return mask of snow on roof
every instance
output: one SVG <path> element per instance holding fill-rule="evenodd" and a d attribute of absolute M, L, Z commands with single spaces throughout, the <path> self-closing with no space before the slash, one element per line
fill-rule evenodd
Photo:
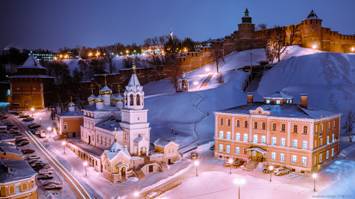
<path fill-rule="evenodd" d="M 112 116 L 107 119 L 95 125 L 97 127 L 111 131 L 114 131 L 116 129 L 118 131 L 122 131 L 121 127 L 120 126 L 120 120 L 116 118 L 113 116 Z"/>
<path fill-rule="evenodd" d="M 228 113 L 247 114 L 249 115 L 249 110 L 254 110 L 260 107 L 265 111 L 266 111 L 270 112 L 270 116 L 277 117 L 301 118 L 312 119 L 320 119 L 322 118 L 336 115 L 337 114 L 331 112 L 320 110 L 313 110 L 302 108 L 299 105 L 295 104 L 289 104 L 275 105 L 267 104 L 260 102 L 254 102 L 256 103 L 239 106 L 225 111 L 220 111 L 223 113 Z"/>
<path fill-rule="evenodd" d="M 9 182 L 16 181 L 29 178 L 37 174 L 36 173 L 25 160 L 15 160 L 1 159 L 0 162 L 0 183 L 4 183 Z"/>
<path fill-rule="evenodd" d="M 274 98 L 289 99 L 293 99 L 293 97 L 282 92 L 277 91 L 277 92 L 274 93 L 270 96 L 265 96 L 264 98 L 268 99 L 269 98 Z"/>
<path fill-rule="evenodd" d="M 0 153 L 10 153 L 15 154 L 21 156 L 22 156 L 22 153 L 17 149 L 15 145 L 6 143 L 4 142 L 0 142 Z"/>
<path fill-rule="evenodd" d="M 35 68 L 33 69 L 46 69 L 45 67 L 41 66 L 37 59 L 33 57 L 35 56 L 31 55 L 27 58 L 27 59 L 22 66 L 16 67 L 19 69 L 25 69 L 23 68 L 27 69 L 27 68 L 31 69 Z"/>
<path fill-rule="evenodd" d="M 158 138 L 158 139 L 154 141 L 154 145 L 164 147 L 170 143 L 172 142 L 176 144 L 177 146 L 178 144 L 173 140 L 175 139 L 160 138 Z"/>
<path fill-rule="evenodd" d="M 83 113 L 80 111 L 67 111 L 65 112 L 60 113 L 57 115 L 62 116 L 83 116 Z"/>
<path fill-rule="evenodd" d="M 129 86 L 133 87 L 140 86 L 140 83 L 136 74 L 134 72 L 131 77 L 127 86 Z"/>

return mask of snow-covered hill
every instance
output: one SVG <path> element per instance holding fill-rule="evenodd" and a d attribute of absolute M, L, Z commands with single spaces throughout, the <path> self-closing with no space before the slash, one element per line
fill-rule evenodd
<path fill-rule="evenodd" d="M 286 59 L 277 64 L 270 70 L 265 73 L 259 84 L 258 94 L 265 95 L 278 91 L 282 91 L 294 96 L 295 96 L 297 100 L 300 93 L 307 93 L 309 96 L 309 103 L 311 107 L 318 108 L 335 112 L 339 112 L 346 113 L 351 110 L 355 111 L 355 54 L 349 54 L 321 52 L 319 53 Z"/>

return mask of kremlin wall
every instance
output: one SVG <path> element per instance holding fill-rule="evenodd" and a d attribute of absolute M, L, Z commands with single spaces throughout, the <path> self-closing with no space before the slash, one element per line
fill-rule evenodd
<path fill-rule="evenodd" d="M 322 21 L 313 10 L 309 14 L 306 19 L 297 24 L 274 28 L 260 30 L 256 30 L 255 25 L 252 21 L 252 18 L 249 14 L 248 8 L 246 9 L 242 18 L 242 22 L 238 26 L 237 30 L 230 35 L 227 36 L 220 40 L 223 44 L 223 53 L 226 55 L 233 51 L 240 51 L 258 48 L 265 48 L 267 42 L 273 32 L 281 30 L 284 31 L 286 41 L 292 40 L 292 45 L 298 45 L 307 48 L 312 48 L 324 51 L 333 52 L 348 53 L 355 52 L 355 35 L 344 35 L 328 28 L 322 26 Z M 181 67 L 182 71 L 189 71 L 197 68 L 203 65 L 214 61 L 212 49 L 207 47 L 206 48 L 202 48 L 196 52 L 190 52 L 179 58 L 179 64 Z"/>

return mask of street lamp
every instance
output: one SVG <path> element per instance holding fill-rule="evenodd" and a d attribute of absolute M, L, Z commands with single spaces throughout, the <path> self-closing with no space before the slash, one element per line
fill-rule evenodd
<path fill-rule="evenodd" d="M 233 183 L 238 186 L 238 199 L 242 198 L 240 196 L 240 190 L 241 186 L 245 184 L 246 182 L 247 181 L 243 178 L 237 178 L 233 180 Z"/>
<path fill-rule="evenodd" d="M 312 173 L 312 176 L 314 184 L 313 191 L 316 192 L 316 179 L 318 176 L 318 174 L 316 173 Z"/>
<path fill-rule="evenodd" d="M 50 132 L 52 131 L 52 127 L 50 125 L 48 128 L 47 126 L 47 131 Z"/>
<path fill-rule="evenodd" d="M 32 115 L 30 116 L 33 117 L 35 109 L 34 107 L 30 107 L 32 108 L 30 110 Z"/>
<path fill-rule="evenodd" d="M 269 181 L 272 182 L 272 172 L 274 168 L 271 164 L 268 168 L 270 173 L 270 177 Z"/>
<path fill-rule="evenodd" d="M 355 47 L 351 47 L 351 52 L 355 52 Z"/>
<path fill-rule="evenodd" d="M 206 73 L 210 72 L 210 68 L 208 67 L 206 67 L 205 70 L 205 72 L 208 72 Z"/>
<path fill-rule="evenodd" d="M 136 198 L 138 198 L 140 195 L 139 191 L 134 191 L 133 196 Z"/>
<path fill-rule="evenodd" d="M 312 49 L 316 50 L 318 48 L 317 44 L 312 44 Z"/>
<path fill-rule="evenodd" d="M 65 150 L 67 142 L 64 140 L 63 142 L 62 140 L 63 152 L 65 154 L 66 154 Z"/>
<path fill-rule="evenodd" d="M 85 176 L 87 176 L 87 170 L 88 162 L 86 161 L 84 161 L 83 164 L 85 172 Z"/>
<path fill-rule="evenodd" d="M 200 163 L 199 160 L 195 160 L 194 162 L 195 170 L 195 175 L 198 176 L 199 175 L 198 172 L 198 167 Z"/>
<path fill-rule="evenodd" d="M 230 176 L 232 174 L 231 170 L 232 168 L 233 160 L 234 159 L 230 158 L 229 157 L 228 162 L 230 168 L 229 172 Z"/>

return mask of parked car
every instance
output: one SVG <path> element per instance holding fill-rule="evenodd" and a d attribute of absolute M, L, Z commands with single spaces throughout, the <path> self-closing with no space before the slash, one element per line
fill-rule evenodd
<path fill-rule="evenodd" d="M 23 149 L 20 151 L 24 154 L 31 154 L 35 152 L 33 149 Z"/>
<path fill-rule="evenodd" d="M 31 116 L 24 114 L 19 114 L 18 117 L 24 119 L 22 118 L 27 118 Z"/>
<path fill-rule="evenodd" d="M 193 160 L 198 159 L 199 156 L 197 152 L 191 152 L 190 154 L 190 158 Z"/>
<path fill-rule="evenodd" d="M 51 174 L 38 174 L 37 177 L 37 179 L 42 180 L 48 180 L 53 179 L 53 175 Z"/>
<path fill-rule="evenodd" d="M 36 129 L 41 127 L 42 126 L 36 123 L 31 123 L 33 124 L 30 124 L 29 123 L 28 128 L 32 129 Z"/>
<path fill-rule="evenodd" d="M 45 185 L 43 186 L 45 190 L 58 190 L 62 189 L 62 185 L 54 184 L 47 184 L 49 185 Z"/>
<path fill-rule="evenodd" d="M 22 146 L 28 145 L 29 143 L 29 141 L 27 140 L 23 140 L 17 143 L 16 144 L 16 145 L 21 147 Z"/>
<path fill-rule="evenodd" d="M 39 172 L 37 173 L 42 174 L 53 174 L 53 169 L 51 168 L 47 169 L 43 169 L 39 170 Z"/>
<path fill-rule="evenodd" d="M 288 170 L 290 169 L 284 168 L 280 170 L 273 174 L 277 175 L 275 176 L 280 176 L 288 174 L 292 171 Z"/>
<path fill-rule="evenodd" d="M 31 117 L 29 117 L 24 119 L 21 121 L 27 122 L 31 122 L 35 119 Z"/>

